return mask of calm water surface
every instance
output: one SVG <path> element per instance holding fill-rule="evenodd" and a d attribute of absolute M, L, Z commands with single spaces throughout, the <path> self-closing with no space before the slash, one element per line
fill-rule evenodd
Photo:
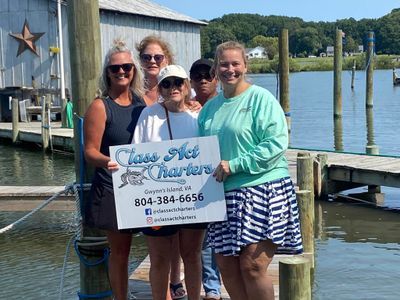
<path fill-rule="evenodd" d="M 400 299 L 400 288 L 398 282 L 400 278 L 400 214 L 396 212 L 350 204 L 331 202 L 318 202 L 316 208 L 317 216 L 316 245 L 316 272 L 313 299 Z M 0 299 L 58 299 L 61 271 L 67 244 L 72 235 L 73 214 L 69 212 L 43 212 L 36 214 L 14 230 L 0 235 Z M 333 150 L 339 145 L 342 151 L 364 153 L 367 142 L 367 119 L 365 109 L 365 72 L 357 72 L 354 92 L 350 88 L 350 72 L 343 72 L 343 107 L 342 130 L 334 135 L 333 112 L 333 72 L 291 73 L 290 87 L 292 126 L 291 147 Z M 72 155 L 55 154 L 47 155 L 36 149 L 16 148 L 0 141 L 0 185 L 64 185 L 74 181 L 74 163 Z M 375 71 L 373 123 L 372 129 L 373 141 L 379 148 L 381 154 L 400 156 L 400 136 L 396 126 L 400 117 L 400 87 L 392 87 L 391 71 Z M 64 299 L 76 299 L 76 292 L 79 288 L 79 270 L 77 257 L 70 249 L 65 278 Z M 147 254 L 142 237 L 135 237 L 132 249 L 131 270 Z M 276 75 L 250 75 L 253 83 L 266 87 L 274 94 L 276 90 Z M 386 207 L 400 209 L 400 193 L 398 189 L 384 188 Z M 21 212 L 0 212 L 0 228 L 9 224 L 25 214 Z"/>

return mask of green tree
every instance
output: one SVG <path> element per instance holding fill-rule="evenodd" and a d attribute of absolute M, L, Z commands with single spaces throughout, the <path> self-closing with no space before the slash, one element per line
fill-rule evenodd
<path fill-rule="evenodd" d="M 217 46 L 221 43 L 231 40 L 236 40 L 235 35 L 229 30 L 220 24 L 216 23 L 211 23 L 207 26 L 202 28 L 201 33 L 201 48 L 202 56 L 206 58 L 214 58 L 215 51 Z"/>

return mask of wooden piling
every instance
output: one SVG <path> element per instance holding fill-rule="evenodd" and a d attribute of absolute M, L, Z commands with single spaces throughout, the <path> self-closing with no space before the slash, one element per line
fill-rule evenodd
<path fill-rule="evenodd" d="M 12 142 L 15 143 L 18 141 L 19 127 L 19 101 L 17 98 L 13 98 L 11 99 L 12 115 Z"/>
<path fill-rule="evenodd" d="M 49 134 L 50 124 L 50 120 L 48 111 L 50 108 L 50 104 L 51 100 L 50 95 L 48 95 L 42 97 L 42 102 L 41 123 L 41 128 L 42 144 L 42 148 L 45 152 L 48 148 L 49 146 L 50 132 Z"/>
<path fill-rule="evenodd" d="M 321 191 L 319 195 L 317 195 L 318 200 L 319 199 L 327 199 L 328 197 L 328 155 L 326 154 L 318 154 L 316 158 L 319 162 L 319 166 L 321 175 Z"/>
<path fill-rule="evenodd" d="M 314 201 L 314 189 L 313 166 L 313 157 L 307 152 L 299 152 L 297 158 L 297 184 L 300 190 L 306 190 L 310 191 L 311 195 L 311 197 Z"/>
<path fill-rule="evenodd" d="M 334 118 L 342 117 L 342 76 L 341 78 L 342 72 L 342 30 L 337 29 L 336 31 L 334 51 Z"/>
<path fill-rule="evenodd" d="M 308 190 L 300 190 L 296 192 L 297 201 L 299 208 L 302 239 L 304 253 L 309 254 L 311 261 L 310 267 L 314 269 L 314 225 L 315 221 L 314 208 L 314 201 L 311 192 Z"/>
<path fill-rule="evenodd" d="M 339 117 L 334 118 L 334 147 L 335 151 L 342 151 L 344 150 L 343 141 L 343 125 L 342 116 L 337 116 Z"/>
<path fill-rule="evenodd" d="M 74 99 L 74 113 L 79 117 L 83 117 L 89 105 L 95 97 L 95 93 L 98 88 L 98 78 L 101 71 L 102 62 L 101 57 L 100 22 L 99 11 L 99 5 L 98 1 L 84 0 L 70 0 L 67 7 L 68 17 L 69 44 L 70 54 L 71 74 L 74 74 L 71 79 L 72 93 L 72 99 Z M 91 268 L 81 263 L 80 274 L 81 278 L 80 293 L 88 295 L 93 295 L 110 291 L 110 287 L 106 268 L 99 269 Z M 75 160 L 76 182 L 81 182 L 86 183 L 90 182 L 94 169 L 90 166 L 86 166 L 82 165 L 83 159 L 82 143 L 80 138 L 82 135 L 80 121 L 76 118 L 74 119 L 75 153 Z M 83 226 L 82 239 L 89 237 L 100 237 L 105 234 L 99 230 L 93 229 Z M 93 247 L 89 245 L 82 245 L 82 252 L 86 259 L 90 260 Z M 82 192 L 80 200 L 82 204 L 88 196 L 88 192 Z M 101 299 L 111 299 L 110 295 Z M 101 246 L 106 249 L 107 243 Z"/>
<path fill-rule="evenodd" d="M 366 71 L 366 107 L 373 107 L 373 80 L 374 58 L 374 44 L 375 40 L 374 36 L 374 32 L 370 31 L 368 34 L 367 43 L 367 53 L 366 60 L 367 64 Z"/>
<path fill-rule="evenodd" d="M 279 98 L 281 106 L 285 114 L 288 128 L 289 137 L 290 137 L 291 127 L 290 105 L 289 92 L 289 52 L 288 33 L 288 29 L 282 29 L 279 38 Z"/>
<path fill-rule="evenodd" d="M 351 77 L 351 88 L 353 91 L 354 87 L 355 74 L 356 68 L 356 60 L 353 60 L 352 72 Z"/>
<path fill-rule="evenodd" d="M 310 266 L 310 262 L 307 258 L 296 256 L 295 257 L 287 258 L 282 259 L 279 263 L 279 300 L 311 300 L 311 285 Z"/>
<path fill-rule="evenodd" d="M 374 130 L 373 115 L 373 111 L 372 107 L 371 107 L 366 106 L 366 112 L 367 132 L 367 137 L 366 154 L 375 155 L 379 155 L 379 147 L 375 144 L 374 139 Z"/>

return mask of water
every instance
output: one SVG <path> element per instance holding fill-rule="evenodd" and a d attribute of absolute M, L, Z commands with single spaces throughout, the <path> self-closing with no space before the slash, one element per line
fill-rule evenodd
<path fill-rule="evenodd" d="M 340 299 L 400 299 L 399 277 L 400 255 L 400 213 L 353 204 L 332 202 L 318 202 L 316 208 L 317 213 L 315 282 L 312 297 L 319 300 Z M 72 212 L 52 212 L 44 211 L 36 214 L 14 230 L 0 236 L 0 299 L 58 299 L 61 272 L 66 246 L 72 235 L 71 224 L 73 217 Z M 291 147 L 334 150 L 336 146 L 333 119 L 332 72 L 291 73 L 290 84 L 292 126 Z M 74 161 L 72 155 L 59 154 L 45 155 L 39 150 L 14 147 L 0 141 L 0 185 L 63 185 L 74 181 Z M 374 142 L 379 146 L 380 154 L 400 156 L 400 139 L 396 127 L 400 113 L 400 87 L 392 87 L 390 71 L 375 71 L 373 130 Z M 350 88 L 350 73 L 344 72 L 342 76 L 343 84 L 343 113 L 341 143 L 343 151 L 364 153 L 367 142 L 367 131 L 365 107 L 365 72 L 357 72 L 354 93 Z M 79 270 L 77 256 L 70 250 L 65 279 L 64 299 L 76 299 L 76 292 L 79 288 Z M 134 237 L 130 269 L 134 268 L 146 252 L 142 237 Z M 276 75 L 250 75 L 252 82 L 268 88 L 274 95 L 276 90 Z M 400 194 L 398 189 L 384 188 L 385 198 L 384 206 L 400 210 Z M 0 229 L 22 216 L 23 212 L 0 212 Z"/>

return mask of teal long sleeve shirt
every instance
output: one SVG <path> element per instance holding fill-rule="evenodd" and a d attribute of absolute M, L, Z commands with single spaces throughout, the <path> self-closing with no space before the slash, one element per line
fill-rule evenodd
<path fill-rule="evenodd" d="M 246 187 L 259 185 L 270 181 L 289 176 L 287 161 L 284 154 L 288 146 L 288 131 L 284 113 L 275 97 L 267 89 L 252 85 L 242 93 L 232 98 L 225 98 L 222 92 L 207 102 L 200 112 L 198 120 L 199 124 L 200 136 L 207 136 L 216 135 L 219 140 L 221 159 L 229 162 L 231 174 L 224 183 L 225 191 Z"/>

